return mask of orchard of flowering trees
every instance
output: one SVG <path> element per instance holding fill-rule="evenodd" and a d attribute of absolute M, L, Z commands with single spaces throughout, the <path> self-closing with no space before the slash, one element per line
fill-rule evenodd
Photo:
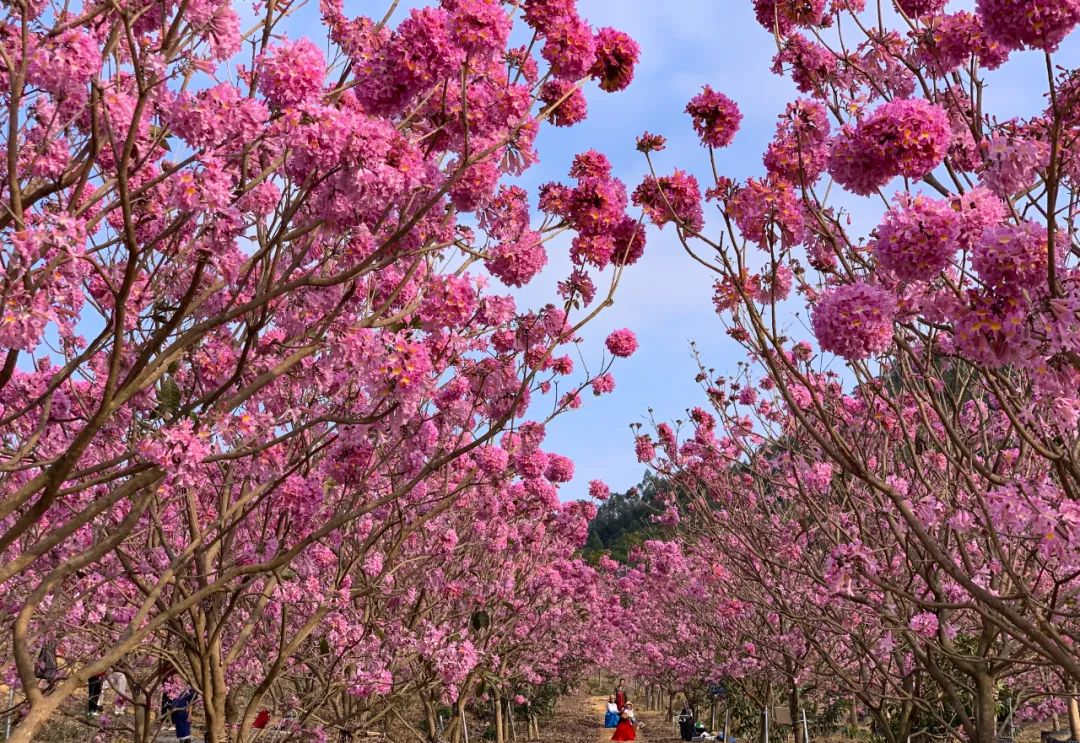
<path fill-rule="evenodd" d="M 720 679 L 757 709 L 783 703 L 793 716 L 840 707 L 869 716 L 876 740 L 905 743 L 920 736 L 993 743 L 1013 721 L 1067 715 L 1073 740 L 1080 733 L 1080 262 L 1080 73 L 1059 65 L 1056 52 L 1080 21 L 1080 0 L 730 0 L 754 6 L 761 43 L 775 45 L 774 69 L 800 92 L 781 114 L 756 176 L 740 182 L 723 175 L 743 121 L 738 102 L 708 84 L 687 102 L 683 121 L 701 140 L 700 160 L 675 162 L 661 134 L 643 133 L 636 144 L 649 175 L 627 188 L 603 152 L 545 152 L 568 176 L 528 192 L 518 178 L 538 162 L 541 127 L 570 127 L 587 117 L 587 96 L 616 94 L 630 85 L 641 49 L 608 18 L 584 19 L 572 0 L 445 0 L 363 16 L 340 0 L 321 0 L 316 28 L 297 29 L 300 1 L 132 0 L 72 3 L 8 0 L 0 11 L 4 162 L 0 183 L 3 276 L 0 280 L 0 665 L 11 741 L 41 740 L 101 673 L 126 678 L 125 713 L 82 722 L 101 740 L 154 741 L 162 696 L 194 690 L 207 742 L 255 740 L 269 711 L 280 739 L 326 740 L 393 727 L 415 741 L 469 741 L 469 713 L 493 713 L 495 740 L 504 743 L 507 719 L 601 666 L 674 695 Z M 613 304 L 622 275 L 644 255 L 648 225 L 671 259 L 712 277 L 718 323 L 745 353 L 738 367 L 716 372 L 701 355 L 702 402 L 681 422 L 652 421 L 626 443 L 657 475 L 647 501 L 657 523 L 624 562 L 582 559 L 594 506 L 567 499 L 574 461 L 545 447 L 545 435 L 592 396 L 613 393 L 615 361 L 639 350 L 629 328 L 587 344 L 584 329 Z M 1005 121 L 986 105 L 986 77 L 1021 54 L 1040 57 L 1042 106 Z M 568 270 L 526 304 L 554 250 Z M 588 495 L 604 501 L 608 486 L 593 480 Z"/>
<path fill-rule="evenodd" d="M 299 740 L 331 739 L 419 708 L 407 725 L 433 740 L 440 722 L 454 741 L 464 736 L 464 705 L 478 699 L 527 703 L 530 690 L 569 678 L 606 651 L 584 631 L 604 607 L 596 571 L 577 558 L 593 507 L 559 500 L 558 488 L 574 476 L 571 459 L 544 449 L 545 425 L 581 405 L 581 391 L 610 392 L 612 360 L 636 350 L 632 331 L 616 331 L 604 347 L 579 348 L 592 373 L 573 364 L 581 329 L 610 304 L 622 272 L 644 253 L 644 228 L 604 155 L 561 153 L 570 179 L 550 187 L 541 203 L 511 181 L 536 162 L 540 127 L 572 125 L 585 117 L 585 90 L 617 93 L 632 79 L 639 46 L 616 28 L 589 25 L 572 3 L 449 0 L 394 15 L 396 1 L 369 18 L 333 0 L 318 5 L 318 43 L 288 28 L 299 2 L 273 0 L 248 7 L 217 0 L 58 3 L 15 0 L 0 10 L 3 112 L 3 274 L 0 292 L 0 662 L 12 742 L 38 739 L 98 674 L 117 672 L 128 678 L 128 716 L 94 721 L 105 734 L 146 742 L 159 733 L 159 697 L 195 689 L 208 741 L 249 741 L 261 710 L 290 715 L 278 732 Z M 548 261 L 549 241 L 561 233 L 572 234 L 571 269 L 536 307 L 518 306 L 511 291 L 532 281 Z"/>

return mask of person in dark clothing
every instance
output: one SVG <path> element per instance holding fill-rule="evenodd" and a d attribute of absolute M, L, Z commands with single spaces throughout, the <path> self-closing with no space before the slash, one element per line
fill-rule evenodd
<path fill-rule="evenodd" d="M 679 716 L 679 724 L 680 736 L 683 741 L 691 741 L 695 734 L 695 716 L 687 703 L 683 708 Z"/>
<path fill-rule="evenodd" d="M 46 689 L 51 689 L 59 677 L 59 673 L 56 652 L 56 646 L 51 642 L 47 642 L 42 646 L 35 664 L 35 675 L 37 679 L 46 682 Z"/>
<path fill-rule="evenodd" d="M 87 712 L 90 717 L 100 716 L 103 709 L 100 702 L 105 678 L 105 674 L 98 674 L 91 676 L 88 680 L 88 703 Z"/>
<path fill-rule="evenodd" d="M 623 681 L 621 678 L 615 689 L 614 694 L 614 700 L 618 710 L 621 713 L 626 706 L 627 702 L 627 697 L 623 687 Z"/>

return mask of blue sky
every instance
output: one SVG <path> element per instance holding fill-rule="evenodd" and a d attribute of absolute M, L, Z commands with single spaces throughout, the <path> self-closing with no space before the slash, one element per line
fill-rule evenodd
<path fill-rule="evenodd" d="M 639 0 L 580 0 L 581 12 L 595 26 L 611 25 L 631 33 L 643 48 L 635 82 L 623 93 L 609 94 L 589 89 L 589 120 L 568 130 L 546 130 L 540 141 L 541 162 L 529 175 L 537 183 L 563 178 L 572 153 L 593 147 L 607 153 L 617 174 L 632 189 L 646 172 L 643 157 L 633 149 L 636 136 L 646 130 L 668 137 L 668 149 L 657 156 L 661 172 L 676 166 L 694 171 L 704 183 L 708 161 L 682 109 L 704 83 L 736 99 L 745 117 L 735 143 L 718 157 L 723 174 L 741 178 L 762 174 L 761 154 L 773 134 L 777 115 L 796 94 L 791 83 L 769 72 L 775 42 L 754 20 L 751 0 L 672 0 L 662 3 Z M 651 229 L 644 258 L 624 274 L 615 306 L 599 318 L 584 336 L 595 348 L 613 328 L 631 327 L 641 341 L 637 355 L 616 364 L 616 392 L 600 399 L 589 395 L 583 408 L 559 420 L 549 429 L 546 448 L 572 456 L 576 464 L 576 478 L 563 488 L 563 498 L 583 497 L 590 478 L 603 479 L 616 491 L 639 483 L 645 468 L 635 460 L 629 423 L 646 421 L 650 407 L 659 421 L 685 417 L 686 409 L 704 402 L 694 378 L 697 370 L 688 345 L 694 340 L 708 365 L 732 373 L 743 354 L 726 336 L 711 306 L 711 279 L 684 254 L 670 229 Z M 1042 106 L 1045 74 L 1040 54 L 1016 53 L 1003 69 L 988 76 L 987 109 L 1002 119 L 1029 114 Z M 552 250 L 550 267 L 534 281 L 537 299 L 566 273 L 566 257 Z M 881 207 L 864 200 L 844 199 L 858 221 L 870 228 Z M 1080 62 L 1080 35 L 1073 34 L 1054 57 L 1058 63 L 1074 67 Z M 947 10 L 972 9 L 973 1 L 953 0 Z"/>

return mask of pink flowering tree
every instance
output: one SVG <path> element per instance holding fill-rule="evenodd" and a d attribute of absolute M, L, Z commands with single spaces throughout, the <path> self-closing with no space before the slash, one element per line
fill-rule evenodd
<path fill-rule="evenodd" d="M 866 4 L 861 0 L 753 0 L 758 19 L 777 44 L 774 72 L 790 77 L 802 96 L 788 105 L 763 156 L 763 174 L 738 183 L 723 176 L 723 147 L 736 140 L 740 117 L 736 103 L 708 87 L 688 103 L 687 112 L 713 167 L 704 189 L 689 171 L 662 166 L 663 137 L 646 133 L 638 140 L 652 171 L 632 195 L 655 225 L 672 231 L 700 267 L 715 274 L 715 307 L 730 336 L 745 348 L 752 371 L 735 388 L 705 369 L 700 379 L 723 417 L 715 434 L 698 420 L 692 440 L 671 445 L 679 469 L 687 456 L 715 471 L 767 455 L 768 467 L 756 473 L 776 494 L 778 477 L 801 530 L 816 534 L 832 574 L 807 572 L 808 585 L 852 582 L 843 592 L 869 603 L 874 623 L 905 646 L 905 669 L 917 664 L 947 696 L 956 677 L 967 690 L 951 699 L 956 734 L 988 741 L 995 735 L 996 682 L 1048 663 L 1071 691 L 1080 677 L 1075 654 L 1078 627 L 1069 607 L 1077 595 L 1080 535 L 1076 527 L 1080 280 L 1073 227 L 1078 157 L 1074 132 L 1079 102 L 1076 72 L 1056 65 L 1055 51 L 1080 20 L 1080 6 L 1071 0 L 978 0 L 974 12 L 950 10 L 942 0 Z M 985 76 L 1021 49 L 1043 56 L 1045 104 L 1024 117 L 1001 122 L 984 108 Z M 659 431 L 638 441 L 639 456 L 648 461 L 666 435 Z M 881 214 L 872 230 L 859 225 L 850 204 Z M 943 654 L 957 676 L 934 678 Z M 1080 715 L 1071 701 L 1074 736 L 1080 736 Z M 976 646 L 955 644 L 958 637 L 977 638 Z"/>
<path fill-rule="evenodd" d="M 210 741 L 247 740 L 257 708 L 297 655 L 383 589 L 381 577 L 468 491 L 508 478 L 553 509 L 568 463 L 544 467 L 534 445 L 496 440 L 550 394 L 541 422 L 579 405 L 579 390 L 609 383 L 610 356 L 597 377 L 575 372 L 563 349 L 610 300 L 622 270 L 644 251 L 643 227 L 625 211 L 628 196 L 602 155 L 591 151 L 574 160 L 571 183 L 546 188 L 536 219 L 524 191 L 503 181 L 536 162 L 535 138 L 542 125 L 568 126 L 585 116 L 584 86 L 619 91 L 631 80 L 638 46 L 621 31 L 591 28 L 571 2 L 456 0 L 414 10 L 399 20 L 348 16 L 333 0 L 319 7 L 329 45 L 285 35 L 294 3 L 260 5 L 248 29 L 230 2 L 14 5 L 2 11 L 3 93 L 7 118 L 0 226 L 6 233 L 0 333 L 0 464 L 0 583 L 4 588 L 4 677 L 24 694 L 12 740 L 29 741 L 87 677 L 120 666 L 138 682 L 147 721 L 150 693 L 162 684 L 193 684 L 202 695 Z M 506 291 L 530 283 L 546 264 L 549 238 L 573 230 L 572 273 L 557 284 L 546 307 L 520 311 Z M 62 677 L 43 690 L 35 683 L 34 656 L 48 640 L 58 644 Z M 615 356 L 632 352 L 632 336 L 622 334 L 608 345 Z M 515 28 L 532 42 L 509 47 Z"/>
<path fill-rule="evenodd" d="M 1026 699 L 1032 691 L 1030 676 L 1042 665 L 1027 646 L 1004 633 L 949 578 L 883 503 L 872 500 L 859 480 L 833 476 L 832 468 L 816 459 L 812 441 L 800 442 L 791 429 L 772 443 L 753 446 L 738 443 L 750 429 L 738 403 L 755 397 L 748 411 L 763 431 L 770 421 L 764 415 L 777 400 L 757 396 L 758 390 L 733 381 L 728 388 L 711 387 L 720 423 L 704 409 L 692 411 L 693 435 L 681 440 L 663 423 L 655 430 L 662 449 L 654 462 L 674 481 L 682 481 L 698 495 L 688 501 L 679 539 L 708 556 L 709 575 L 722 578 L 702 602 L 708 615 L 724 619 L 731 662 L 752 661 L 750 676 L 771 683 L 785 698 L 794 721 L 800 719 L 807 690 L 854 699 L 874 718 L 878 732 L 887 740 L 903 741 L 917 727 L 928 726 L 961 739 L 990 739 L 997 731 L 998 685 L 1007 685 Z M 942 546 L 959 541 L 965 546 L 961 554 L 975 573 L 986 574 L 991 567 L 977 562 L 992 551 L 992 540 L 978 529 L 960 529 L 954 514 L 932 531 Z M 1008 580 L 987 574 L 989 587 L 1005 591 Z M 864 445 L 887 452 L 888 442 L 877 445 L 865 440 Z"/>

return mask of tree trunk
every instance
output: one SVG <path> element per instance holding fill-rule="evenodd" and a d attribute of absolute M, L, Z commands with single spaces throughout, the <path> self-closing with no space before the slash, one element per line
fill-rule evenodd
<path fill-rule="evenodd" d="M 494 721 L 496 737 L 496 743 L 506 743 L 504 734 L 503 713 L 501 698 L 499 694 L 495 691 L 493 698 L 495 709 Z"/>
<path fill-rule="evenodd" d="M 796 683 L 792 681 L 789 691 L 788 698 L 788 706 L 791 719 L 794 739 L 794 743 L 806 743 L 801 718 L 801 693 Z"/>
<path fill-rule="evenodd" d="M 428 736 L 429 740 L 433 742 L 438 740 L 438 722 L 434 705 L 429 697 L 421 692 L 420 696 L 422 705 L 424 709 Z"/>
<path fill-rule="evenodd" d="M 976 743 L 996 743 L 997 737 L 997 714 L 996 679 L 989 674 L 980 673 L 974 677 L 976 697 L 975 702 L 975 710 Z"/>
<path fill-rule="evenodd" d="M 1069 696 L 1068 701 L 1068 714 L 1069 720 L 1070 738 L 1076 741 L 1080 741 L 1080 704 L 1075 696 Z"/>

